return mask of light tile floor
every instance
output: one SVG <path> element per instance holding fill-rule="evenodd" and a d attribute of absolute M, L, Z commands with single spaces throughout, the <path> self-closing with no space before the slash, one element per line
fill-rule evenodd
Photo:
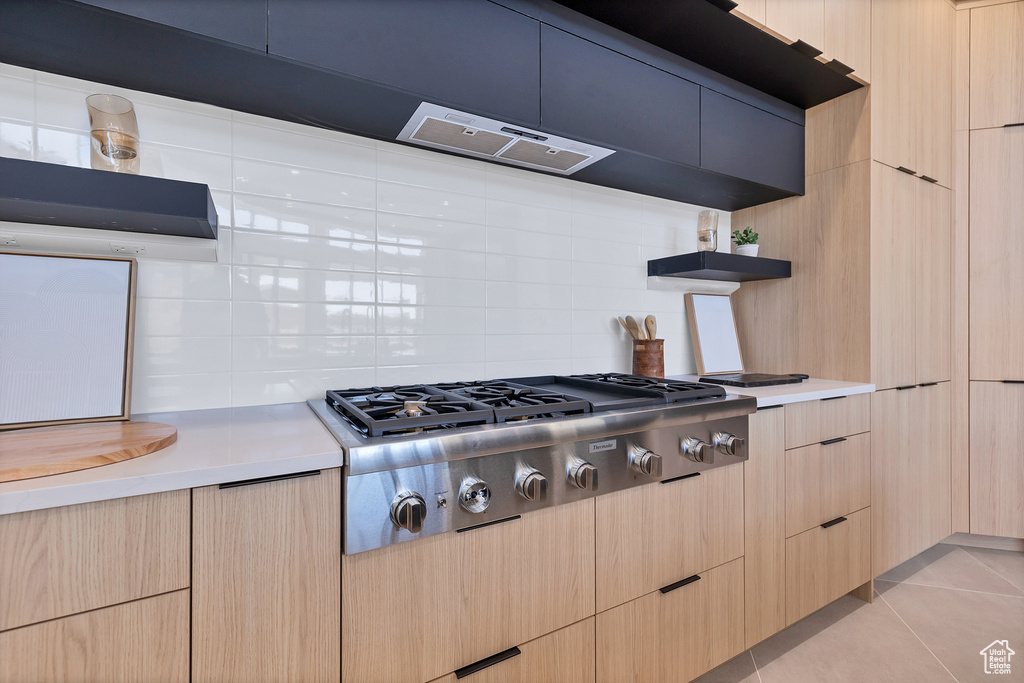
<path fill-rule="evenodd" d="M 1024 553 L 938 544 L 875 580 L 875 601 L 871 605 L 847 595 L 697 679 L 698 683 L 845 683 L 1024 682 Z M 996 640 L 1005 640 L 1016 653 L 1011 659 L 1010 675 L 985 675 L 981 650 Z"/>

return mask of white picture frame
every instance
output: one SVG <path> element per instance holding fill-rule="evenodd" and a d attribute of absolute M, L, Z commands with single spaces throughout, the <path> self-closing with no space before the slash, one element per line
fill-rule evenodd
<path fill-rule="evenodd" d="M 731 296 L 726 294 L 704 294 L 686 293 L 685 302 L 695 361 L 698 375 L 719 375 L 745 372 L 732 305 Z"/>

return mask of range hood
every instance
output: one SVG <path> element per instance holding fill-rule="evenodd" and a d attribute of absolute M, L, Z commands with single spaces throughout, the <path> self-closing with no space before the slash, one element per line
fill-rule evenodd
<path fill-rule="evenodd" d="M 423 101 L 395 139 L 422 146 L 476 157 L 531 169 L 564 175 L 569 175 L 615 153 L 611 150 L 429 103 Z"/>

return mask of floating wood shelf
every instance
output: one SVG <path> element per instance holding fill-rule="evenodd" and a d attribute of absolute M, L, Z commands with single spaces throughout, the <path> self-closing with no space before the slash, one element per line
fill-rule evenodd
<path fill-rule="evenodd" d="M 745 256 L 730 253 L 710 252 L 696 252 L 648 261 L 648 276 L 654 276 L 740 282 L 791 277 L 791 262 L 782 260 Z"/>
<path fill-rule="evenodd" d="M 0 220 L 15 222 L 104 229 L 135 233 L 216 239 L 218 218 L 209 187 L 202 184 L 0 157 Z"/>

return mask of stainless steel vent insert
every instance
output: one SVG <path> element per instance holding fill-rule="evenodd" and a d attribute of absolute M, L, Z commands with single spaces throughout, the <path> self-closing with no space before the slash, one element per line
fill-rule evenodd
<path fill-rule="evenodd" d="M 396 138 L 422 146 L 447 151 L 521 167 L 568 175 L 612 154 L 614 150 L 604 148 L 496 120 L 423 102 Z"/>
<path fill-rule="evenodd" d="M 589 156 L 566 150 L 554 148 L 547 145 L 519 139 L 499 154 L 500 158 L 529 163 L 547 168 L 565 171 L 590 158 Z"/>
<path fill-rule="evenodd" d="M 515 139 L 510 135 L 494 133 L 431 117 L 426 117 L 413 135 L 412 139 L 461 150 L 492 156 L 499 152 Z"/>

